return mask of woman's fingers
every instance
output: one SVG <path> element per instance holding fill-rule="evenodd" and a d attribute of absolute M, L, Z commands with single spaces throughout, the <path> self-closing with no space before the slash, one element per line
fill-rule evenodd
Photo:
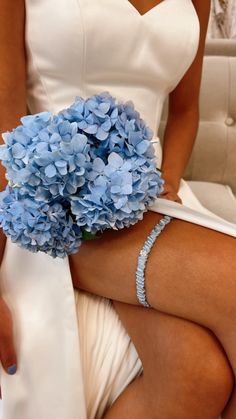
<path fill-rule="evenodd" d="M 180 197 L 178 196 L 177 191 L 173 186 L 172 184 L 167 181 L 165 181 L 164 186 L 164 188 L 160 195 L 160 198 L 162 198 L 174 201 L 179 203 L 182 204 L 182 201 Z"/>
<path fill-rule="evenodd" d="M 182 201 L 180 197 L 174 192 L 167 192 L 165 193 L 160 195 L 161 198 L 171 200 L 176 202 L 180 202 L 178 203 L 182 204 Z"/>
<path fill-rule="evenodd" d="M 3 367 L 7 373 L 12 375 L 16 372 L 17 368 L 17 362 L 16 353 L 14 345 L 13 330 L 13 325 L 11 312 L 3 298 L 0 297 L 0 356 Z"/>

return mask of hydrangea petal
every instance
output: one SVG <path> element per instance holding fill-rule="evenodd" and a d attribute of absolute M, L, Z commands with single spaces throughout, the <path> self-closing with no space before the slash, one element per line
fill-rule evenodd
<path fill-rule="evenodd" d="M 55 176 L 57 172 L 57 171 L 54 165 L 52 164 L 51 164 L 45 167 L 45 173 L 47 177 L 51 178 Z"/>

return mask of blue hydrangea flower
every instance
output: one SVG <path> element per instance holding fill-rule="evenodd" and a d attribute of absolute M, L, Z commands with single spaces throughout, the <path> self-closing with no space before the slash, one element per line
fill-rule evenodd
<path fill-rule="evenodd" d="M 108 163 L 105 165 L 101 158 L 94 159 L 92 170 L 88 173 L 86 182 L 79 194 L 71 197 L 71 211 L 76 217 L 77 224 L 80 226 L 85 226 L 87 231 L 94 233 L 111 227 L 115 229 L 121 228 L 133 224 L 142 218 L 143 213 L 147 210 L 147 206 L 152 204 L 162 188 L 163 182 L 153 164 L 141 166 L 138 158 L 123 159 L 119 154 L 112 152 L 108 158 Z"/>
<path fill-rule="evenodd" d="M 108 228 L 118 229 L 128 227 L 143 218 L 143 214 L 162 191 L 164 182 L 156 165 L 156 159 L 152 141 L 153 132 L 142 119 L 131 101 L 119 102 L 106 91 L 85 99 L 77 96 L 73 104 L 55 115 L 49 112 L 43 112 L 21 118 L 22 124 L 9 132 L 3 134 L 5 145 L 0 146 L 0 158 L 6 170 L 9 185 L 0 196 L 0 225 L 7 236 L 20 245 L 32 251 L 43 251 L 54 257 L 63 257 L 78 250 L 86 232 L 93 235 Z"/>
<path fill-rule="evenodd" d="M 59 117 L 63 117 L 67 120 L 72 121 L 77 121 L 78 127 L 80 131 L 81 129 L 84 133 L 91 134 L 97 140 L 104 141 L 108 136 L 110 131 L 116 120 L 118 111 L 117 106 L 113 97 L 107 92 L 104 92 L 99 95 L 95 95 L 85 100 L 77 95 L 75 102 L 67 109 L 63 110 L 59 113 Z"/>
<path fill-rule="evenodd" d="M 57 202 L 46 203 L 34 201 L 27 196 L 21 194 L 20 189 L 7 186 L 6 190 L 0 193 L 0 223 L 4 232 L 12 241 L 33 252 L 43 251 L 54 257 L 64 257 L 68 254 L 77 252 L 81 243 L 82 231 L 73 220 L 69 212 L 65 209 L 61 203 Z"/>
<path fill-rule="evenodd" d="M 77 132 L 77 124 L 68 122 L 48 113 L 44 112 L 42 113 L 21 118 L 22 124 L 11 132 L 4 135 L 5 145 L 0 146 L 0 156 L 7 171 L 7 178 L 11 186 L 18 186 L 23 188 L 24 193 L 29 195 L 37 200 L 44 200 L 48 201 L 54 199 L 58 196 L 67 196 L 76 192 L 78 188 L 84 184 L 85 180 L 84 174 L 90 158 L 88 153 L 89 147 L 86 135 Z"/>

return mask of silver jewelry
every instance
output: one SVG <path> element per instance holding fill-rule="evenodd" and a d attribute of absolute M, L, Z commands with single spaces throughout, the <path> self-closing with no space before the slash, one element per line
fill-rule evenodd
<path fill-rule="evenodd" d="M 136 274 L 136 292 L 138 300 L 143 306 L 147 307 L 151 307 L 146 298 L 145 287 L 145 276 L 144 274 L 146 262 L 151 249 L 157 237 L 161 232 L 164 229 L 165 225 L 169 223 L 173 217 L 166 215 L 159 221 L 161 222 L 157 223 L 148 236 L 140 252 L 139 253 Z"/>

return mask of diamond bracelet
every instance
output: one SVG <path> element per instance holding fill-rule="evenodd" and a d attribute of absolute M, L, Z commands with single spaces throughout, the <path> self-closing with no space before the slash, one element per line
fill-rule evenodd
<path fill-rule="evenodd" d="M 157 237 L 161 232 L 164 229 L 165 225 L 169 223 L 173 217 L 165 215 L 155 226 L 150 233 L 145 241 L 144 245 L 139 253 L 136 274 L 136 289 L 137 297 L 140 303 L 141 304 L 146 307 L 151 307 L 146 298 L 145 287 L 145 277 L 144 273 L 147 260 L 148 256 L 153 245 Z"/>

